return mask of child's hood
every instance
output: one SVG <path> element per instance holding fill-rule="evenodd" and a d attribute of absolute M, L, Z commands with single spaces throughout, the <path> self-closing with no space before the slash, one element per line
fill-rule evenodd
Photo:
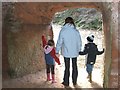
<path fill-rule="evenodd" d="M 45 55 L 46 54 L 47 54 L 51 52 L 53 48 L 53 46 L 46 45 L 44 48 Z M 47 47 L 47 48 L 46 49 L 46 47 Z"/>

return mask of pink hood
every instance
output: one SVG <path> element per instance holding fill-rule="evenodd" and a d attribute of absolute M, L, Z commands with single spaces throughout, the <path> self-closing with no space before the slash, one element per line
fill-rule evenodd
<path fill-rule="evenodd" d="M 45 54 L 47 54 L 50 53 L 52 50 L 53 49 L 53 46 L 49 46 L 49 45 L 47 45 L 44 47 L 44 52 L 45 52 Z M 46 49 L 46 47 L 48 48 Z M 48 46 L 48 47 L 47 46 Z"/>

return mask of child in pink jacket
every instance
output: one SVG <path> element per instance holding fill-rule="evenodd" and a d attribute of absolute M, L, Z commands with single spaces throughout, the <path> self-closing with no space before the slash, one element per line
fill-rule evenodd
<path fill-rule="evenodd" d="M 48 40 L 48 43 L 46 40 L 44 34 L 42 37 L 42 41 L 44 50 L 45 58 L 46 66 L 47 80 L 48 81 L 50 81 L 51 80 L 50 77 L 50 72 L 52 74 L 52 83 L 53 83 L 57 82 L 55 80 L 55 60 L 58 64 L 59 65 L 60 65 L 60 61 L 58 57 L 57 57 L 55 52 L 54 41 L 52 40 Z"/>

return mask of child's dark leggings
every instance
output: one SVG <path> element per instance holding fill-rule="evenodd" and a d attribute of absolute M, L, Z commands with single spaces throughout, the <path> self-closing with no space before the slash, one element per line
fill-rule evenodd
<path fill-rule="evenodd" d="M 47 71 L 45 72 L 50 73 L 51 71 L 51 74 L 55 74 L 54 70 L 55 66 L 56 65 L 52 65 L 46 64 L 46 67 Z"/>

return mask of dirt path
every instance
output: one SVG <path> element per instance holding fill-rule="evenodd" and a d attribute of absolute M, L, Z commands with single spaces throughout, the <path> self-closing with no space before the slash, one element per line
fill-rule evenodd
<path fill-rule="evenodd" d="M 60 56 L 61 65 L 59 67 L 56 63 L 56 70 L 55 68 L 56 75 L 56 79 L 57 83 L 52 84 L 51 82 L 47 82 L 46 79 L 45 69 L 41 71 L 34 74 L 30 74 L 22 77 L 20 78 L 7 80 L 3 81 L 3 88 L 64 88 L 64 87 L 61 83 L 63 79 L 64 71 L 64 61 L 62 56 Z M 91 83 L 89 83 L 86 77 L 87 77 L 87 73 L 85 68 L 84 65 L 85 56 L 79 56 L 78 59 L 78 81 L 77 79 L 78 87 L 76 88 L 102 88 L 103 86 L 103 72 L 104 58 L 103 60 L 104 53 L 103 55 L 97 56 L 97 60 L 95 65 L 94 66 L 93 75 L 92 73 L 93 82 Z M 102 46 L 102 39 L 101 32 L 92 32 L 95 36 L 96 37 L 95 42 L 96 44 L 97 42 L 98 47 L 101 48 Z M 86 32 L 87 31 L 81 31 L 81 35 L 83 42 L 83 46 L 86 42 L 86 41 L 85 37 L 89 34 L 91 34 L 91 32 L 90 31 Z M 55 27 L 53 28 L 57 31 L 54 31 L 55 42 L 56 42 L 59 32 L 58 30 L 61 30 L 57 27 Z M 70 74 L 70 87 L 74 89 L 73 84 L 72 86 L 72 82 L 71 73 Z M 70 69 L 72 72 L 71 68 L 70 66 Z"/>
<path fill-rule="evenodd" d="M 7 80 L 3 82 L 3 87 L 10 88 L 64 88 L 62 84 L 61 83 L 63 79 L 64 69 L 64 65 L 63 58 L 61 55 L 60 58 L 61 62 L 62 62 L 60 66 L 59 67 L 56 63 L 56 79 L 57 83 L 52 84 L 49 80 L 49 82 L 46 81 L 46 77 L 45 70 L 43 70 L 34 74 L 30 74 L 22 77 L 20 78 L 15 79 Z M 78 86 L 79 84 L 78 88 L 102 88 L 102 81 L 103 83 L 102 78 L 103 78 L 102 75 L 102 69 L 101 71 L 102 67 L 100 66 L 96 66 L 96 64 L 93 72 L 93 83 L 89 83 L 86 77 L 87 77 L 87 74 L 85 69 L 83 65 L 84 60 L 83 62 L 82 58 L 79 57 L 78 62 Z M 70 87 L 73 88 L 74 88 L 72 84 L 71 75 L 70 76 Z"/>

